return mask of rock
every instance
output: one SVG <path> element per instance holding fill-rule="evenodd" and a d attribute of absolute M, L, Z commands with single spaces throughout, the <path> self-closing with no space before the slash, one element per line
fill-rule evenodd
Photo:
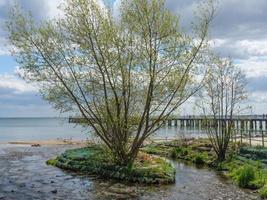
<path fill-rule="evenodd" d="M 109 183 L 107 183 L 103 182 L 98 185 L 101 187 L 108 187 L 109 185 Z"/>
<path fill-rule="evenodd" d="M 53 190 L 52 189 L 51 193 L 56 194 L 57 193 L 57 189 Z"/>
<path fill-rule="evenodd" d="M 137 196 L 136 189 L 137 191 L 137 188 L 132 186 L 128 186 L 118 183 L 116 184 L 115 184 L 111 186 L 108 188 L 108 192 L 118 194 L 131 196 L 132 197 Z"/>
<path fill-rule="evenodd" d="M 129 196 L 126 194 L 119 194 L 106 191 L 104 191 L 99 195 L 97 196 L 101 196 L 105 198 L 103 199 L 129 199 Z"/>
<path fill-rule="evenodd" d="M 31 147 L 40 147 L 42 145 L 38 144 L 32 144 Z"/>
<path fill-rule="evenodd" d="M 5 199 L 5 196 L 0 194 L 0 199 Z"/>
<path fill-rule="evenodd" d="M 199 152 L 211 151 L 211 148 L 210 147 L 200 146 L 198 147 L 197 147 L 194 149 L 201 151 Z"/>
<path fill-rule="evenodd" d="M 27 185 L 25 183 L 21 183 L 20 185 L 19 183 L 19 187 L 25 187 Z"/>

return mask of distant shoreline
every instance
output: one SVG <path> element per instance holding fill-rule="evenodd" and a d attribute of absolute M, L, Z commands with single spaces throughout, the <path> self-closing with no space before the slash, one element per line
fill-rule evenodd
<path fill-rule="evenodd" d="M 81 140 L 63 139 L 51 139 L 47 140 L 24 140 L 12 141 L 0 142 L 0 145 L 8 145 L 6 144 L 15 145 L 29 145 L 34 147 L 34 146 L 38 147 L 39 146 L 45 146 L 64 145 L 80 145 L 82 146 L 94 143 L 93 141 L 89 140 Z M 175 138 L 169 137 L 171 138 L 155 138 L 151 140 L 146 141 L 146 143 L 145 144 L 162 142 L 167 141 L 177 140 L 179 138 Z M 251 141 L 251 145 L 254 146 L 261 145 L 261 141 L 257 141 L 253 140 L 255 141 Z M 249 144 L 249 140 L 247 139 L 243 139 L 243 142 Z M 238 142 L 241 139 L 237 139 Z"/>
<path fill-rule="evenodd" d="M 60 139 L 52 139 L 50 140 L 28 140 L 14 141 L 0 142 L 0 145 L 6 144 L 21 145 L 33 145 L 31 146 L 37 145 L 41 145 L 39 146 L 46 145 L 85 145 L 91 143 L 91 141 L 85 140 L 78 140 Z"/>

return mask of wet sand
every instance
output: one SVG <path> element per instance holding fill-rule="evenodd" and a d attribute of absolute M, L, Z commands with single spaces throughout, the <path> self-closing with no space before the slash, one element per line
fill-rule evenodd
<path fill-rule="evenodd" d="M 228 180 L 223 178 L 214 171 L 207 169 L 197 169 L 196 167 L 177 162 L 173 162 L 177 170 L 176 179 L 176 183 L 172 185 L 162 186 L 142 186 L 134 184 L 128 185 L 114 181 L 107 180 L 103 180 L 94 176 L 79 175 L 71 172 L 64 171 L 55 167 L 47 166 L 45 161 L 63 152 L 67 149 L 81 146 L 83 144 L 69 145 L 64 144 L 58 145 L 43 145 L 40 147 L 32 147 L 29 145 L 0 144 L 0 199 L 9 200 L 17 199 L 21 200 L 40 199 L 45 199 L 49 200 L 53 199 L 76 200 L 88 199 L 92 200 L 99 199 L 142 199 L 146 200 L 150 199 L 183 200 L 197 200 L 220 199 L 245 200 L 260 199 L 257 195 L 251 192 L 239 189 Z"/>

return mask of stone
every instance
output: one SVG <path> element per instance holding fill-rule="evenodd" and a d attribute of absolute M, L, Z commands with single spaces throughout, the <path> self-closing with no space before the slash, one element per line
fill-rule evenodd
<path fill-rule="evenodd" d="M 113 185 L 108 188 L 108 191 L 112 193 L 121 194 L 127 194 L 131 196 L 136 194 L 136 189 L 137 191 L 136 187 L 131 186 L 127 186 L 119 183 L 117 183 Z"/>
<path fill-rule="evenodd" d="M 27 185 L 25 183 L 21 183 L 20 185 L 19 183 L 19 187 L 25 187 Z"/>
<path fill-rule="evenodd" d="M 109 185 L 109 183 L 107 183 L 103 182 L 98 185 L 101 187 L 108 187 Z"/>
<path fill-rule="evenodd" d="M 122 194 L 114 193 L 106 191 L 102 192 L 99 196 L 104 196 L 105 198 L 112 199 L 129 199 L 129 196 L 126 194 Z"/>
<path fill-rule="evenodd" d="M 39 144 L 32 144 L 31 147 L 41 147 L 41 145 Z"/>
<path fill-rule="evenodd" d="M 57 189 L 53 190 L 52 189 L 51 193 L 56 194 L 57 193 Z"/>

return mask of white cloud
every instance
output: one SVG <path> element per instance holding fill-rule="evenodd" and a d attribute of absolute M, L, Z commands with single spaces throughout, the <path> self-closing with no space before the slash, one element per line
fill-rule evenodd
<path fill-rule="evenodd" d="M 251 57 L 250 59 L 244 60 L 239 60 L 237 63 L 238 66 L 242 69 L 243 69 L 246 74 L 247 77 L 256 77 L 267 76 L 267 57 L 262 58 L 256 57 Z"/>
<path fill-rule="evenodd" d="M 253 39 L 249 40 L 248 39 L 244 40 L 232 39 L 228 38 L 222 39 L 214 38 L 216 39 L 212 39 L 210 43 L 212 48 L 214 48 L 216 52 L 219 52 L 222 56 L 231 57 L 234 59 L 249 59 L 253 57 L 262 57 L 267 56 L 267 38 L 257 40 Z"/>
<path fill-rule="evenodd" d="M 25 81 L 18 79 L 15 75 L 9 74 L 4 74 L 0 75 L 0 88 L 8 89 L 12 89 L 14 92 L 15 93 L 33 92 L 35 92 L 39 90 L 35 87 L 31 85 L 26 83 Z"/>
<path fill-rule="evenodd" d="M 236 42 L 236 46 L 237 46 L 243 51 L 247 54 L 249 55 L 256 56 L 267 56 L 267 40 L 241 40 Z"/>

